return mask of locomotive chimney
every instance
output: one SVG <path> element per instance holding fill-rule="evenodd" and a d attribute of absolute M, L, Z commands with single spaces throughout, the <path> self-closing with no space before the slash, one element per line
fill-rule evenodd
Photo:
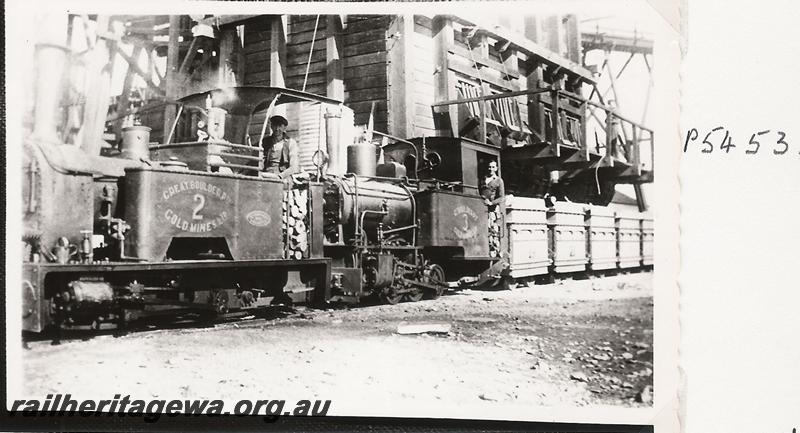
<path fill-rule="evenodd" d="M 340 125 L 342 116 L 341 112 L 341 108 L 337 107 L 336 109 L 327 109 L 325 116 L 326 140 L 326 151 L 328 155 L 327 170 L 325 171 L 329 174 L 343 174 L 340 165 Z"/>
<path fill-rule="evenodd" d="M 67 17 L 57 14 L 48 14 L 40 17 L 37 24 L 40 37 L 35 50 L 36 79 L 34 83 L 35 99 L 33 136 L 46 141 L 56 142 L 60 141 L 58 134 L 58 111 L 63 88 L 63 81 L 68 49 L 65 45 L 68 22 Z"/>

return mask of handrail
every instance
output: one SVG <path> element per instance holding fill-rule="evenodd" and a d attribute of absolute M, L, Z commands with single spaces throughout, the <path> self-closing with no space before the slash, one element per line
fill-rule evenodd
<path fill-rule="evenodd" d="M 255 151 L 261 151 L 261 146 L 250 146 L 232 143 L 227 141 L 222 140 L 208 139 L 210 140 L 198 141 L 178 142 L 167 144 L 158 144 L 149 146 L 149 150 L 156 150 L 169 148 L 173 147 L 190 146 L 217 145 L 237 149 Z"/>
<path fill-rule="evenodd" d="M 547 88 L 541 88 L 537 89 L 533 89 L 518 91 L 501 93 L 497 94 L 460 99 L 453 100 L 449 100 L 432 104 L 432 107 L 435 107 L 451 105 L 485 101 L 509 98 L 528 95 L 536 95 L 536 94 L 549 92 L 553 89 Z"/>
<path fill-rule="evenodd" d="M 546 140 L 555 146 L 556 156 L 560 156 L 561 142 L 561 126 L 559 120 L 564 109 L 560 107 L 559 100 L 567 99 L 580 103 L 580 108 L 585 110 L 588 105 L 604 111 L 606 115 L 605 128 L 606 141 L 605 145 L 606 155 L 616 156 L 618 147 L 616 141 L 617 132 L 614 127 L 615 119 L 630 126 L 635 132 L 630 143 L 636 147 L 627 152 L 638 172 L 640 168 L 641 156 L 640 145 L 645 142 L 650 142 L 650 150 L 651 170 L 654 163 L 654 149 L 653 130 L 620 114 L 615 107 L 596 102 L 574 93 L 554 86 L 452 100 L 444 101 L 432 104 L 432 108 L 461 104 L 469 104 L 479 102 L 485 105 L 486 102 L 540 94 L 550 94 L 551 113 L 547 120 L 552 123 L 552 130 Z M 585 139 L 581 141 L 579 135 L 578 146 L 588 152 L 589 146 Z M 486 130 L 482 128 L 482 142 L 487 143 Z M 628 140 L 624 137 L 623 149 L 628 149 Z M 598 142 L 596 151 L 600 153 L 600 146 Z M 599 121 L 593 111 L 593 116 Z M 625 126 L 623 125 L 623 136 Z"/>

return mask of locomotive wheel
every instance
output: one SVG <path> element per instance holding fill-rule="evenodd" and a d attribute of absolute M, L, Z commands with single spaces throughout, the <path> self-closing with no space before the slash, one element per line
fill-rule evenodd
<path fill-rule="evenodd" d="M 425 282 L 436 286 L 437 287 L 435 291 L 429 291 L 425 294 L 427 299 L 435 299 L 441 296 L 444 292 L 446 287 L 445 274 L 443 268 L 437 264 L 431 264 L 425 272 L 426 275 Z"/>
<path fill-rule="evenodd" d="M 416 302 L 422 300 L 424 296 L 424 292 L 422 290 L 418 289 L 414 289 L 414 291 L 406 293 L 402 296 L 405 301 L 412 302 Z"/>
<path fill-rule="evenodd" d="M 392 305 L 398 304 L 404 297 L 404 295 L 397 292 L 396 288 L 392 287 L 388 287 L 383 290 L 379 295 L 379 299 L 384 303 Z"/>

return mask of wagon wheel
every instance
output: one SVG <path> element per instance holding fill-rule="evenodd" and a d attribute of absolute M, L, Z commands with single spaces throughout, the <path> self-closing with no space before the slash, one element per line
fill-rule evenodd
<path fill-rule="evenodd" d="M 503 291 L 504 290 L 512 290 L 518 287 L 518 281 L 513 278 L 509 276 L 505 276 L 501 277 L 500 285 Z"/>
<path fill-rule="evenodd" d="M 225 315 L 228 311 L 228 306 L 229 302 L 227 290 L 215 290 L 212 296 L 212 303 L 214 314 L 217 316 Z"/>
<path fill-rule="evenodd" d="M 384 303 L 394 305 L 399 303 L 403 299 L 404 295 L 398 292 L 396 287 L 390 286 L 391 287 L 384 288 L 379 295 L 379 299 Z"/>
<path fill-rule="evenodd" d="M 446 287 L 445 274 L 443 268 L 437 264 L 430 264 L 425 271 L 425 282 L 436 286 L 435 291 L 429 291 L 425 294 L 427 299 L 436 299 L 444 293 Z"/>

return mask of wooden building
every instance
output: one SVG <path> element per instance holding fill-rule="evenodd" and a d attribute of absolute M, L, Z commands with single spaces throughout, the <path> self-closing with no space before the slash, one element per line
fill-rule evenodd
<path fill-rule="evenodd" d="M 595 84 L 593 73 L 582 66 L 582 45 L 577 16 L 512 17 L 484 23 L 481 17 L 402 15 L 265 15 L 257 16 L 179 16 L 130 19 L 125 41 L 146 39 L 157 55 L 166 56 L 166 73 L 159 87 L 167 101 L 212 88 L 230 85 L 270 85 L 302 90 L 343 101 L 352 111 L 355 125 L 371 124 L 373 130 L 394 137 L 453 137 L 501 150 L 504 177 L 511 191 L 537 197 L 557 183 L 562 195 L 575 201 L 602 202 L 610 200 L 616 183 L 652 182 L 652 151 L 642 159 L 641 145 L 653 145 L 652 131 L 621 116 L 614 108 L 585 95 Z M 163 138 L 173 121 L 176 110 L 168 105 L 148 119 L 155 139 Z M 601 124 L 600 133 L 587 138 L 587 121 L 593 119 Z M 250 125 L 254 133 L 262 128 L 259 122 Z"/>

